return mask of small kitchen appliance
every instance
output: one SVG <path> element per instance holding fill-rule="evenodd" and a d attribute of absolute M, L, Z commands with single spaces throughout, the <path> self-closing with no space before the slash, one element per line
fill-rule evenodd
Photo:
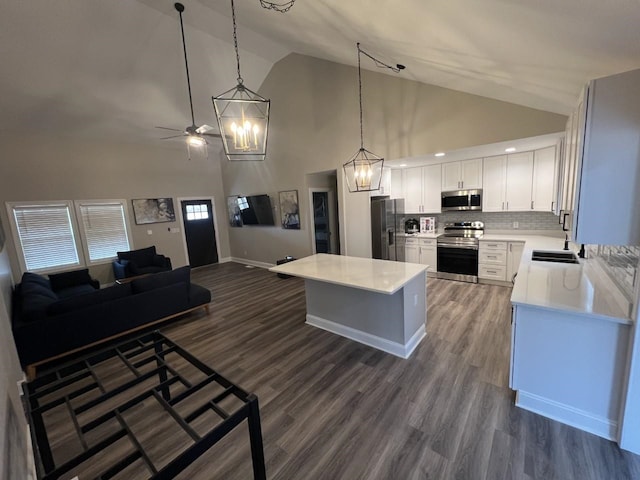
<path fill-rule="evenodd" d="M 419 233 L 420 229 L 420 225 L 418 220 L 414 218 L 410 218 L 405 221 L 405 233 L 410 234 L 415 234 Z"/>

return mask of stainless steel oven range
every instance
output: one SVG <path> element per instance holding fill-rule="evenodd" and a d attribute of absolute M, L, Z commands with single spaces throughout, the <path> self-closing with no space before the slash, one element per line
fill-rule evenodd
<path fill-rule="evenodd" d="M 483 236 L 484 226 L 483 222 L 476 221 L 474 222 L 461 222 L 445 223 L 444 233 L 437 237 L 437 258 L 438 278 L 447 279 L 477 283 L 478 273 L 478 257 L 479 239 Z"/>

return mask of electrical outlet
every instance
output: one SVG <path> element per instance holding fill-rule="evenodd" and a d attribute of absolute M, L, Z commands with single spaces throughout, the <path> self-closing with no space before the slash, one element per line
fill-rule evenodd
<path fill-rule="evenodd" d="M 148 231 L 147 229 L 147 235 L 152 235 L 153 233 L 153 231 L 149 229 Z"/>
<path fill-rule="evenodd" d="M 518 229 L 519 227 L 519 222 L 515 221 L 513 223 L 513 227 L 514 229 Z"/>
<path fill-rule="evenodd" d="M 417 306 L 418 304 L 418 295 L 416 294 L 414 294 L 414 306 Z"/>

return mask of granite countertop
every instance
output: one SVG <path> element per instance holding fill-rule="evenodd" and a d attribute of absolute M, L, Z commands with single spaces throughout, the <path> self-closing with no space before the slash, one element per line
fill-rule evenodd
<path fill-rule="evenodd" d="M 605 271 L 601 268 L 597 259 L 579 259 L 580 264 L 570 264 L 535 261 L 531 260 L 531 250 L 562 251 L 565 239 L 558 237 L 512 233 L 506 234 L 489 234 L 484 235 L 480 241 L 513 241 L 524 242 L 525 246 L 510 300 L 513 304 L 539 307 L 545 309 L 586 315 L 625 324 L 633 324 L 629 312 L 629 302 Z M 570 243 L 570 250 L 577 252 L 578 246 Z"/>
<path fill-rule="evenodd" d="M 338 255 L 322 254 L 316 254 L 311 256 L 270 268 L 271 272 L 287 274 L 307 279 L 314 280 L 386 294 L 393 294 L 399 290 L 412 279 L 427 269 L 427 265 L 400 262 Z"/>

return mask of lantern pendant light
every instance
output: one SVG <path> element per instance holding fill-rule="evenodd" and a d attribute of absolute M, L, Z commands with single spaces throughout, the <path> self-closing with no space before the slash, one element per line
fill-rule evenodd
<path fill-rule="evenodd" d="M 350 160 L 343 165 L 343 169 L 348 187 L 350 192 L 366 192 L 379 190 L 382 177 L 382 171 L 385 159 L 364 148 L 363 135 L 362 81 L 361 70 L 361 53 L 373 60 L 377 66 L 390 69 L 397 73 L 406 67 L 399 64 L 395 67 L 386 64 L 378 60 L 359 48 L 361 43 L 357 43 L 358 57 L 358 71 L 360 138 L 360 148 Z"/>
<path fill-rule="evenodd" d="M 237 32 L 234 1 L 231 0 L 233 27 L 233 35 L 237 66 L 237 85 L 233 88 L 216 97 L 212 97 L 213 104 L 224 146 L 225 153 L 229 161 L 245 160 L 260 161 L 264 160 L 266 155 L 270 101 L 266 99 L 244 86 L 240 71 L 240 62 L 237 37 Z"/>

